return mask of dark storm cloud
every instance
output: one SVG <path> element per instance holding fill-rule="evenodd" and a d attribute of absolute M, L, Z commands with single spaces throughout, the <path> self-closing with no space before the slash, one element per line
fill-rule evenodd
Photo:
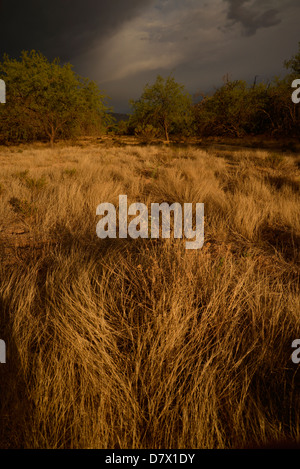
<path fill-rule="evenodd" d="M 300 0 L 121 0 L 0 0 L 0 61 L 3 51 L 12 56 L 19 56 L 21 50 L 38 49 L 50 59 L 59 56 L 62 61 L 71 61 L 77 73 L 95 80 L 104 93 L 111 97 L 110 103 L 116 112 L 129 112 L 128 99 L 138 99 L 145 84 L 154 82 L 158 73 L 164 76 L 172 73 L 179 82 L 184 84 L 192 95 L 197 90 L 207 92 L 222 84 L 222 77 L 227 73 L 235 79 L 244 79 L 252 83 L 256 74 L 260 80 L 269 81 L 275 75 L 286 72 L 281 64 L 297 52 L 299 37 Z"/>
<path fill-rule="evenodd" d="M 280 15 L 279 17 L 280 11 L 278 8 L 269 8 L 270 2 L 260 0 L 259 2 L 246 0 L 224 0 L 229 4 L 229 8 L 227 16 L 231 23 L 239 23 L 243 26 L 245 34 L 249 36 L 254 35 L 259 28 L 266 28 L 277 25 L 281 22 Z"/>
<path fill-rule="evenodd" d="M 112 33 L 126 21 L 131 19 L 144 7 L 152 3 L 152 0 L 55 0 L 48 2 L 37 0 L 0 0 L 0 56 L 5 52 L 14 57 L 19 56 L 22 50 L 39 50 L 50 59 L 58 56 L 65 61 L 87 50 L 95 40 L 100 41 Z"/>

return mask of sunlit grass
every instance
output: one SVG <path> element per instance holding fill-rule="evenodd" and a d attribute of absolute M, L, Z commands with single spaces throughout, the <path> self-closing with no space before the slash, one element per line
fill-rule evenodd
<path fill-rule="evenodd" d="M 2 447 L 49 448 L 217 448 L 241 447 L 276 440 L 300 438 L 299 372 L 291 360 L 291 342 L 300 336 L 299 266 L 300 238 L 299 156 L 258 150 L 235 152 L 154 146 L 125 146 L 121 148 L 91 146 L 75 147 L 4 149 L 0 149 L 0 231 L 0 337 L 7 342 L 7 364 L 2 366 L 0 417 L 3 423 L 0 432 Z M 103 201 L 117 205 L 119 194 L 128 194 L 128 203 L 143 202 L 148 206 L 153 202 L 205 203 L 205 244 L 199 251 L 187 251 L 183 240 L 99 240 L 96 235 L 96 207 Z"/>

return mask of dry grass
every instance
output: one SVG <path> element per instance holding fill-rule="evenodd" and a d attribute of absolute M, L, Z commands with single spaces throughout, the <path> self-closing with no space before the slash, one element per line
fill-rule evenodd
<path fill-rule="evenodd" d="M 281 155 L 259 150 L 233 152 L 156 146 L 112 148 L 91 145 L 80 147 L 58 147 L 53 149 L 28 147 L 0 149 L 0 204 L 0 337 L 7 342 L 7 365 L 1 365 L 0 439 L 2 448 L 232 448 L 286 439 L 300 440 L 299 367 L 291 362 L 291 341 L 300 337 L 299 266 L 300 231 L 299 196 L 299 155 Z M 96 206 L 103 201 L 118 204 L 118 194 L 127 194 L 130 202 L 203 202 L 205 206 L 205 244 L 200 251 L 186 251 L 182 240 L 99 240 L 96 235 Z"/>

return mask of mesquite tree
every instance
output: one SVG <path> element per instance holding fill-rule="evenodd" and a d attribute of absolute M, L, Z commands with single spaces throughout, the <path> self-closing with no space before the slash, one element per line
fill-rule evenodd
<path fill-rule="evenodd" d="M 9 58 L 6 54 L 0 66 L 0 77 L 5 81 L 7 90 L 6 104 L 0 107 L 0 136 L 3 141 L 27 141 L 42 138 L 48 138 L 52 146 L 57 137 L 69 137 L 77 133 L 90 122 L 105 126 L 109 119 L 108 108 L 104 103 L 104 97 L 94 82 L 79 76 L 73 70 L 72 65 L 68 64 L 60 65 L 58 58 L 51 62 L 39 52 L 33 51 L 29 52 L 23 51 L 19 60 Z"/>

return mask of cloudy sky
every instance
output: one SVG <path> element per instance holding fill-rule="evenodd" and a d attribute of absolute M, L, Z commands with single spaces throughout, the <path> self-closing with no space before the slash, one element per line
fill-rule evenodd
<path fill-rule="evenodd" d="M 68 61 L 74 65 L 75 71 L 96 81 L 111 98 L 109 102 L 116 112 L 129 112 L 128 99 L 137 99 L 141 94 L 146 83 L 153 83 L 158 73 L 165 77 L 171 74 L 193 95 L 200 92 L 209 92 L 222 83 L 222 78 L 227 72 L 232 79 L 243 79 L 252 83 L 257 74 L 259 81 L 272 79 L 274 75 L 284 74 L 283 61 L 296 53 L 300 39 L 300 0 L 81 0 L 0 0 L 0 56 L 5 52 L 17 58 L 22 50 L 40 50 L 50 59 L 59 56 L 63 62 Z"/>

